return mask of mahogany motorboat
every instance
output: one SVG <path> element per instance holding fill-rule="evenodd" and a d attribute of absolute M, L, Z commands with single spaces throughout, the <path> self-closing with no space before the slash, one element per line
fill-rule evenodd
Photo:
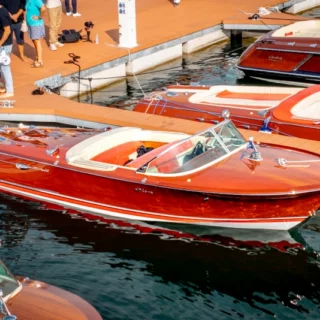
<path fill-rule="evenodd" d="M 293 83 L 297 82 L 301 85 L 307 86 L 308 84 L 320 83 L 320 20 L 310 20 L 306 21 L 301 21 L 282 27 L 277 30 L 267 33 L 254 42 L 240 57 L 237 67 L 247 75 L 252 77 L 284 82 L 289 83 Z"/>
<path fill-rule="evenodd" d="M 7 320 L 32 320 L 37 319 L 56 320 L 60 319 L 69 320 L 103 320 L 98 312 L 87 302 L 78 296 L 62 289 L 45 283 L 27 278 L 13 276 L 4 263 L 0 259 L 0 319 Z"/>
<path fill-rule="evenodd" d="M 252 140 L 246 141 L 230 120 L 227 119 L 207 129 L 194 135 L 172 132 L 154 131 L 131 127 L 121 127 L 106 131 L 98 129 L 24 128 L 3 128 L 0 132 L 0 188 L 3 192 L 62 206 L 65 208 L 105 216 L 142 221 L 158 221 L 162 222 L 238 228 L 288 230 L 296 226 L 312 216 L 320 206 L 320 157 L 312 153 L 269 144 L 256 144 Z"/>
<path fill-rule="evenodd" d="M 267 87 L 251 86 L 226 86 L 222 85 L 212 86 L 197 86 L 171 85 L 161 91 L 156 91 L 139 101 L 134 107 L 134 111 L 211 123 L 217 123 L 223 119 L 222 112 L 226 109 L 230 111 L 230 117 L 237 127 L 242 128 L 261 131 L 267 133 L 275 133 L 314 140 L 320 140 L 320 85 L 313 86 L 308 88 Z"/>

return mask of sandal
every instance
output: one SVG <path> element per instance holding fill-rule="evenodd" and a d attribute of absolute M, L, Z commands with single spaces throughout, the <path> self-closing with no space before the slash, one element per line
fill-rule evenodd
<path fill-rule="evenodd" d="M 34 61 L 31 66 L 33 68 L 38 68 L 43 67 L 43 61 Z"/>
<path fill-rule="evenodd" d="M 41 88 L 37 88 L 39 89 L 36 89 L 32 91 L 32 95 L 43 95 L 44 93 L 44 92 Z"/>

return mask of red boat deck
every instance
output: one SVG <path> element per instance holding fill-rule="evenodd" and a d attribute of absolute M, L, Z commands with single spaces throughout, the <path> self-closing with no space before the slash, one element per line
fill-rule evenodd
<path fill-rule="evenodd" d="M 218 98 L 239 99 L 261 100 L 265 101 L 266 100 L 271 101 L 275 101 L 282 100 L 290 96 L 290 94 L 276 94 L 256 93 L 251 93 L 251 94 L 244 92 L 231 92 L 227 90 L 223 90 L 225 91 L 220 92 L 216 95 Z"/>

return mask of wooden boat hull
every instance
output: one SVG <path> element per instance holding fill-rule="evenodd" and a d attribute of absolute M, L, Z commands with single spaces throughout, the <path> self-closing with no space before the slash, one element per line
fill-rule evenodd
<path fill-rule="evenodd" d="M 34 281 L 27 278 L 18 277 L 18 279 L 22 285 L 21 291 L 7 302 L 7 305 L 11 313 L 21 320 L 32 320 L 36 319 L 55 320 L 102 320 L 102 319 L 98 312 L 87 302 L 78 296 L 64 290 L 39 281 Z"/>
<path fill-rule="evenodd" d="M 291 118 L 290 110 L 293 106 L 312 94 L 319 92 L 320 86 L 315 86 L 302 90 L 292 91 L 292 95 L 286 92 L 287 88 L 281 88 L 263 87 L 259 90 L 265 89 L 265 93 L 254 93 L 259 87 L 241 86 L 236 87 L 226 86 L 202 87 L 198 86 L 184 86 L 175 85 L 167 87 L 167 91 L 163 91 L 155 92 L 141 100 L 136 104 L 133 110 L 137 112 L 147 113 L 170 117 L 192 120 L 201 122 L 216 123 L 223 120 L 222 113 L 227 108 L 230 112 L 230 118 L 238 128 L 248 129 L 257 131 L 264 130 L 264 123 L 268 117 L 268 133 L 277 133 L 312 140 L 320 140 L 320 118 L 318 125 L 316 120 Z M 213 87 L 217 92 L 216 97 L 217 102 L 213 99 L 207 101 L 201 98 L 197 99 L 192 97 L 200 94 L 210 96 Z M 239 96 L 239 101 L 243 99 L 243 104 L 234 104 L 235 99 L 232 97 L 232 93 L 240 89 L 247 92 Z M 226 91 L 230 91 L 230 99 L 222 92 Z M 253 105 L 247 105 L 248 101 L 252 101 Z M 221 95 L 217 90 L 221 87 Z M 218 101 L 225 97 L 222 102 Z M 281 90 L 285 90 L 281 95 Z"/>
<path fill-rule="evenodd" d="M 0 160 L 0 191 L 26 198 L 56 205 L 77 211 L 118 218 L 145 221 L 155 221 L 212 226 L 257 229 L 289 230 L 313 215 L 320 206 L 320 160 L 318 156 L 294 150 L 288 150 L 278 147 L 261 146 L 262 153 L 265 158 L 262 162 L 253 161 L 246 158 L 242 160 L 241 153 L 237 151 L 218 163 L 203 170 L 195 171 L 191 174 L 180 173 L 176 174 L 151 173 L 139 172 L 140 165 L 129 167 L 123 164 L 126 159 L 123 155 L 132 153 L 124 150 L 129 148 L 130 143 L 121 144 L 102 152 L 101 148 L 109 141 L 113 142 L 121 136 L 131 141 L 134 132 L 145 134 L 145 130 L 120 128 L 103 133 L 92 130 L 83 133 L 76 129 L 72 129 L 66 133 L 61 130 L 25 130 L 24 135 L 18 130 L 7 129 L 5 134 L 7 138 L 1 145 Z M 281 158 L 298 161 L 312 161 L 300 168 L 281 166 L 274 159 L 276 155 Z M 81 154 L 88 154 L 92 148 L 96 148 L 96 156 L 79 164 L 73 161 Z M 61 149 L 56 155 L 43 148 L 58 142 Z M 142 141 L 132 141 L 133 146 L 139 145 Z M 213 153 L 209 152 L 202 155 L 211 157 Z M 160 133 L 169 136 L 182 134 Z M 153 157 L 150 152 L 146 156 Z M 154 152 L 160 152 L 155 147 Z"/>
<path fill-rule="evenodd" d="M 295 81 L 301 83 L 320 83 L 320 55 L 318 49 L 320 42 L 319 37 L 312 34 L 307 35 L 307 30 L 304 35 L 300 32 L 306 27 L 313 28 L 319 33 L 320 27 L 317 22 L 308 21 L 306 22 L 300 22 L 269 33 L 260 38 L 247 49 L 241 56 L 238 63 L 238 68 L 243 71 L 246 75 L 253 77 L 276 79 L 281 79 L 285 81 Z"/>
<path fill-rule="evenodd" d="M 156 221 L 236 228 L 259 229 L 288 230 L 301 223 L 309 217 L 313 215 L 320 206 L 320 194 L 316 192 L 304 196 L 294 195 L 266 197 L 262 196 L 241 196 L 212 194 L 164 188 L 155 184 L 145 184 L 131 182 L 125 180 L 94 176 L 71 170 L 46 166 L 41 169 L 49 172 L 44 177 L 43 172 L 31 174 L 21 174 L 21 172 L 10 172 L 10 177 L 1 174 L 0 191 L 29 199 L 33 199 L 58 205 L 65 208 L 104 216 L 145 221 Z M 64 176 L 63 182 L 58 177 Z M 40 180 L 42 183 L 33 183 Z"/>

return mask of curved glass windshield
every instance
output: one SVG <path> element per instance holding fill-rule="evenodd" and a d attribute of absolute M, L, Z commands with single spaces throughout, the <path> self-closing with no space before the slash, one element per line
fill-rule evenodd
<path fill-rule="evenodd" d="M 0 289 L 2 289 L 4 296 L 4 298 L 9 295 L 13 293 L 19 286 L 19 283 L 11 273 L 1 260 L 0 261 Z"/>
<path fill-rule="evenodd" d="M 246 140 L 244 138 L 230 120 L 226 120 L 206 130 L 188 138 L 178 142 L 161 153 L 157 156 L 148 164 L 145 173 L 152 173 L 176 174 L 198 169 L 199 168 L 216 161 L 235 150 L 241 148 L 246 144 Z"/>

